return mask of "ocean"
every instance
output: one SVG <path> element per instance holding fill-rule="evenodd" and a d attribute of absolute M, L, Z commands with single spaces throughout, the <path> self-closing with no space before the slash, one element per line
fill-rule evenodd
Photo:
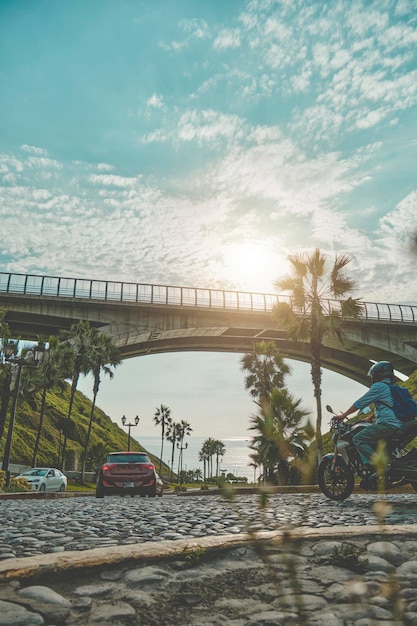
<path fill-rule="evenodd" d="M 254 468 L 249 466 L 251 460 L 249 456 L 250 452 L 249 445 L 249 439 L 245 438 L 225 438 L 221 440 L 226 449 L 225 455 L 221 458 L 220 470 L 225 471 L 226 474 L 230 472 L 237 476 L 247 477 L 249 482 L 253 482 L 254 478 Z M 200 469 L 203 473 L 203 463 L 199 462 L 198 457 L 202 446 L 207 437 L 188 437 L 184 443 L 188 443 L 188 448 L 183 450 L 183 470 L 187 470 Z M 161 437 L 145 436 L 138 439 L 139 442 L 148 452 L 153 454 L 159 458 L 161 446 Z M 172 443 L 164 441 L 163 460 L 169 467 L 171 462 Z M 174 473 L 178 468 L 178 458 L 179 450 L 175 448 L 174 467 Z M 213 466 L 215 469 L 215 458 L 213 458 Z"/>

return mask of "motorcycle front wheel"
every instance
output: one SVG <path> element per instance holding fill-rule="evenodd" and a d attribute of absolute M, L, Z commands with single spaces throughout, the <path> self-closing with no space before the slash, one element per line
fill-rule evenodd
<path fill-rule="evenodd" d="M 354 485 L 354 473 L 339 456 L 333 468 L 332 466 L 332 459 L 328 458 L 323 458 L 318 469 L 318 483 L 320 488 L 324 495 L 330 499 L 340 501 L 349 497 L 353 491 Z"/>

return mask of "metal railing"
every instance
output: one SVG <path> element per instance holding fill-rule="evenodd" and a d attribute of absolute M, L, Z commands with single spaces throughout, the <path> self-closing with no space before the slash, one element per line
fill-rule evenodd
<path fill-rule="evenodd" d="M 20 274 L 0 272 L 0 293 L 22 295 L 72 298 L 99 301 L 165 305 L 260 312 L 270 312 L 278 303 L 285 302 L 291 305 L 291 296 L 284 294 L 272 294 L 245 292 L 217 289 L 210 289 L 121 282 Z M 361 319 L 368 320 L 417 323 L 417 306 L 409 305 L 362 302 Z M 336 300 L 327 300 L 328 312 L 340 309 L 340 302 Z"/>

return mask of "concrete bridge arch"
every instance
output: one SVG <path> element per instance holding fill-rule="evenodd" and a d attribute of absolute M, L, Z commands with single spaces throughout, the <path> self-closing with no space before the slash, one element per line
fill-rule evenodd
<path fill-rule="evenodd" d="M 167 352 L 190 351 L 249 352 L 257 340 L 274 341 L 284 357 L 305 362 L 310 360 L 309 343 L 290 343 L 285 330 L 272 320 L 271 309 L 276 302 L 289 299 L 287 295 L 250 293 L 220 290 L 91 280 L 45 276 L 0 273 L 0 307 L 7 310 L 6 319 L 14 335 L 29 340 L 56 334 L 82 319 L 113 337 L 124 358 Z M 363 384 L 367 383 L 366 375 L 371 360 L 391 360 L 398 371 L 409 376 L 417 367 L 417 306 L 372 303 L 364 302 L 364 315 L 359 320 L 345 319 L 343 325 L 345 340 L 342 345 L 334 339 L 326 339 L 322 354 L 324 367 Z"/>

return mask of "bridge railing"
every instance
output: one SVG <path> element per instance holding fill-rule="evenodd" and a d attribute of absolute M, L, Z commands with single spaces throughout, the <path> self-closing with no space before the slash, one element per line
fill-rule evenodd
<path fill-rule="evenodd" d="M 0 272 L 0 293 L 82 299 L 97 301 L 171 305 L 189 307 L 205 307 L 215 309 L 240 310 L 259 312 L 269 312 L 280 302 L 292 303 L 290 295 L 257 293 L 215 289 L 210 289 L 121 282 L 20 274 Z M 362 318 L 368 320 L 417 323 L 417 306 L 409 305 L 362 302 Z M 328 312 L 340 309 L 340 303 L 336 300 L 327 300 Z"/>

